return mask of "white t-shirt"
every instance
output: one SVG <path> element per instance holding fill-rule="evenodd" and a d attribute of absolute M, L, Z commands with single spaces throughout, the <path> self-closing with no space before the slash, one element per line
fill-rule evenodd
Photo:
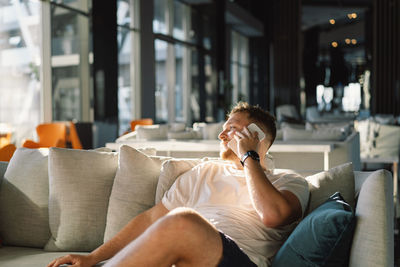
<path fill-rule="evenodd" d="M 253 207 L 247 186 L 244 171 L 236 169 L 230 162 L 206 162 L 196 166 L 178 178 L 169 190 L 165 194 L 162 200 L 163 205 L 169 210 L 179 207 L 188 207 L 194 209 L 204 217 L 220 231 L 232 238 L 236 243 L 249 257 L 257 266 L 269 266 L 272 258 L 293 229 L 297 223 L 277 228 L 269 228 L 264 225 Z M 279 190 L 287 190 L 296 195 L 300 202 L 304 213 L 309 197 L 308 185 L 304 178 L 295 174 L 282 174 L 274 175 L 270 172 L 266 172 L 268 179 Z"/>

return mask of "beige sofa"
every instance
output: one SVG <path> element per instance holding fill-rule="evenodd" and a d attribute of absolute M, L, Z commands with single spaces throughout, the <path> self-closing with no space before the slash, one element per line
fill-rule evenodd
<path fill-rule="evenodd" d="M 4 243 L 0 251 L 0 266 L 5 267 L 44 266 L 53 259 L 71 252 L 87 253 L 114 235 L 133 216 L 157 203 L 165 192 L 179 175 L 197 164 L 211 159 L 174 159 L 147 155 L 127 146 L 122 146 L 119 153 L 113 152 L 85 151 L 62 149 L 38 150 L 18 149 L 9 164 L 0 161 L 0 237 Z M 352 172 L 350 163 L 306 178 L 311 187 L 310 209 L 316 206 L 333 192 L 339 191 L 353 205 L 357 200 L 356 211 L 357 222 L 351 249 L 349 266 L 394 266 L 394 248 L 392 180 L 390 172 L 383 170 L 372 172 Z"/>

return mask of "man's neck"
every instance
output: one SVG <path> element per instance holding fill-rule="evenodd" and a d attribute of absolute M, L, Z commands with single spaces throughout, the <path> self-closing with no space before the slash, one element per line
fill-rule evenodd
<path fill-rule="evenodd" d="M 239 159 L 237 160 L 231 160 L 231 161 L 235 168 L 240 170 L 244 170 L 244 168 L 241 163 Z M 260 158 L 260 164 L 263 170 L 265 171 L 267 170 L 263 163 L 264 161 L 264 159 L 261 160 Z"/>

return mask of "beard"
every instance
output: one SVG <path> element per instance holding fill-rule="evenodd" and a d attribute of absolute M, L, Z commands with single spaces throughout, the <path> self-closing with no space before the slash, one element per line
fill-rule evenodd
<path fill-rule="evenodd" d="M 221 149 L 220 153 L 220 157 L 224 160 L 235 161 L 239 160 L 239 159 L 235 153 L 231 149 L 224 146 L 222 146 Z"/>

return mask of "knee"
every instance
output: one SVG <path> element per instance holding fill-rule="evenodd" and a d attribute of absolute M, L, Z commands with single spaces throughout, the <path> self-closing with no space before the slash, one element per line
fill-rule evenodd
<path fill-rule="evenodd" d="M 202 216 L 192 209 L 184 208 L 173 209 L 167 216 L 165 216 L 163 221 L 164 227 L 172 231 L 175 231 L 179 233 L 190 231 L 190 232 L 194 232 L 199 230 L 209 224 Z"/>

